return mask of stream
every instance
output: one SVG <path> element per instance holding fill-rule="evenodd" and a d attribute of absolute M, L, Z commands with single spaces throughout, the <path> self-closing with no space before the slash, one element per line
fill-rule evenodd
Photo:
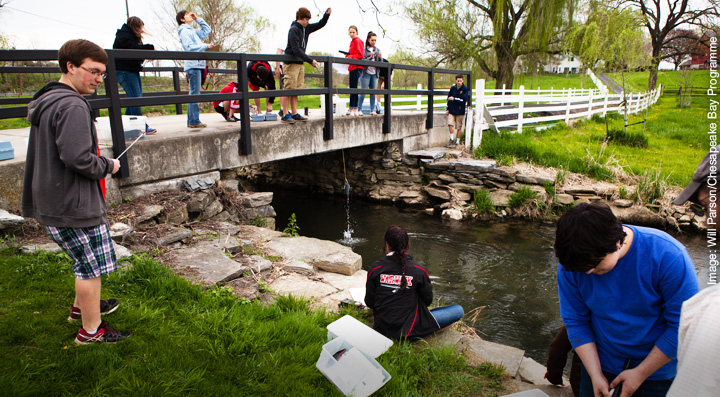
<path fill-rule="evenodd" d="M 266 188 L 275 192 L 272 204 L 276 211 L 277 230 L 283 231 L 291 214 L 295 212 L 300 235 L 335 241 L 349 246 L 363 258 L 363 269 L 368 270 L 373 262 L 382 256 L 382 238 L 387 227 L 394 224 L 402 226 L 410 234 L 410 251 L 415 260 L 427 268 L 431 277 L 436 301 L 440 296 L 441 304 L 460 304 L 468 312 L 477 307 L 486 306 L 478 315 L 474 328 L 483 339 L 520 348 L 526 351 L 526 355 L 544 365 L 548 345 L 562 325 L 559 310 L 556 277 L 557 262 L 553 250 L 555 223 L 522 221 L 502 222 L 462 222 L 442 220 L 438 215 L 432 216 L 389 206 L 351 198 L 348 205 L 345 197 L 323 196 L 301 191 L 289 191 Z M 701 289 L 707 286 L 709 267 L 704 235 L 684 235 L 674 236 L 685 245 L 698 270 Z"/>

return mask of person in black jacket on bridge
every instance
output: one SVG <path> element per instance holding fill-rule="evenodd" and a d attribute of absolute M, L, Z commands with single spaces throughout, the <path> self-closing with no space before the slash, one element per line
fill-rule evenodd
<path fill-rule="evenodd" d="M 394 339 L 424 337 L 461 319 L 464 314 L 463 308 L 457 305 L 428 309 L 433 299 L 432 285 L 427 270 L 414 261 L 408 250 L 410 244 L 408 234 L 402 227 L 393 225 L 388 228 L 383 239 L 383 245 L 387 256 L 373 263 L 366 282 L 365 304 L 374 311 L 374 329 L 389 338 Z"/>

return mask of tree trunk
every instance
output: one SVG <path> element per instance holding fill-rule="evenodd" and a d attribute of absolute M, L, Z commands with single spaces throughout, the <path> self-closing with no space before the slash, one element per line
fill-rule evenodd
<path fill-rule="evenodd" d="M 512 55 L 512 48 L 507 48 L 500 43 L 495 45 L 495 49 L 497 56 L 498 68 L 496 74 L 496 89 L 502 89 L 504 83 L 506 89 L 512 89 L 513 85 L 514 77 L 513 71 L 516 57 Z"/>
<path fill-rule="evenodd" d="M 652 58 L 651 59 L 651 63 L 649 71 L 648 90 L 652 90 L 656 88 L 657 84 L 658 71 L 659 67 L 661 46 L 659 44 L 657 48 L 653 48 Z M 662 43 L 662 40 L 659 42 Z"/>

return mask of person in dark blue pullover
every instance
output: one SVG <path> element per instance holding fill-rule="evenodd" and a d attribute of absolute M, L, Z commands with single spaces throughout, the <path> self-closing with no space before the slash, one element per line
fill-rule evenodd
<path fill-rule="evenodd" d="M 469 91 L 468 87 L 463 84 L 463 76 L 459 74 L 455 76 L 456 84 L 451 87 L 448 94 L 446 114 L 448 118 L 448 122 L 450 138 L 447 147 L 453 147 L 460 143 L 460 137 L 465 116 L 466 111 L 465 109 Z M 457 136 L 455 136 L 455 131 L 457 131 Z"/>
<path fill-rule="evenodd" d="M 610 389 L 622 386 L 621 396 L 665 396 L 676 374 L 679 319 L 682 303 L 697 293 L 699 289 L 695 268 L 684 246 L 669 235 L 659 230 L 622 224 L 607 205 L 582 203 L 568 210 L 558 222 L 556 234 L 555 253 L 560 263 L 557 273 L 560 309 L 571 344 L 582 360 L 580 396 L 611 396 Z M 629 360 L 628 370 L 623 368 Z"/>

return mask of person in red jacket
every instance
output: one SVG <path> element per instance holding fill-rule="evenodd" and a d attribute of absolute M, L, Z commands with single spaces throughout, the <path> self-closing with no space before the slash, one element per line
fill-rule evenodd
<path fill-rule="evenodd" d="M 348 30 L 351 41 L 348 55 L 346 55 L 346 58 L 358 59 L 362 59 L 364 55 L 364 43 L 358 36 L 358 30 L 355 25 L 351 25 Z M 358 88 L 359 79 L 363 71 L 363 66 L 355 65 L 350 64 L 348 68 L 349 72 L 349 88 Z M 353 116 L 363 115 L 358 110 L 358 94 L 350 94 L 349 110 L 346 115 Z"/>
<path fill-rule="evenodd" d="M 410 246 L 408 234 L 402 227 L 393 225 L 388 228 L 383 239 L 383 246 L 387 256 L 373 263 L 366 282 L 365 305 L 373 310 L 374 318 L 374 329 L 388 338 L 395 339 L 423 337 L 460 320 L 464 314 L 463 307 L 454 305 L 429 310 L 427 306 L 431 304 L 433 299 L 432 285 L 427 270 L 414 261 L 411 255 L 407 252 Z"/>
<path fill-rule="evenodd" d="M 261 88 L 268 90 L 275 90 L 276 88 L 273 72 L 271 67 L 267 61 L 255 61 L 249 63 L 247 68 L 248 86 L 251 91 L 257 91 Z M 266 98 L 266 113 L 271 114 L 273 110 L 274 97 Z M 254 103 L 259 113 L 260 111 L 260 98 L 254 98 Z"/>
<path fill-rule="evenodd" d="M 236 122 L 240 120 L 234 116 L 235 112 L 239 109 L 239 100 L 227 100 L 225 101 L 213 101 L 212 104 L 216 112 L 221 114 L 227 122 Z M 239 91 L 238 83 L 234 82 L 229 82 L 224 88 L 220 90 L 220 93 L 235 93 Z"/>

